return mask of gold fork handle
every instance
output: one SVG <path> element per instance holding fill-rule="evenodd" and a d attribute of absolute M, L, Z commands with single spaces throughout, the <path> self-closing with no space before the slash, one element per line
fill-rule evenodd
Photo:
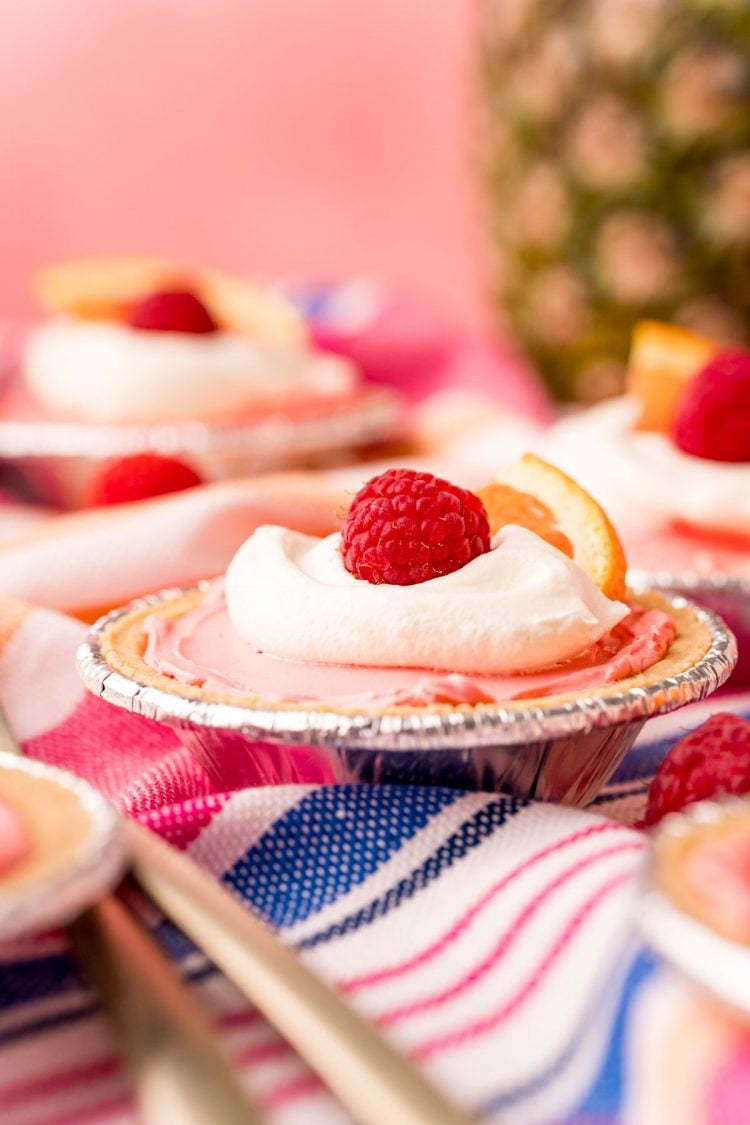
<path fill-rule="evenodd" d="M 110 894 L 99 900 L 66 928 L 73 950 L 119 1031 L 145 1125 L 203 1125 L 215 1121 L 227 1125 L 260 1125 L 261 1117 L 242 1091 L 232 1069 L 220 1051 L 213 1032 L 176 971 L 152 937 L 129 912 L 119 898 Z M 22 748 L 0 703 L 0 749 L 22 756 Z"/>
<path fill-rule="evenodd" d="M 332 1089 L 361 1125 L 468 1125 L 468 1119 L 439 1093 L 416 1068 L 334 992 L 307 969 L 245 906 L 187 857 L 141 827 L 129 821 L 127 829 L 136 881 L 167 915 L 189 935 L 255 1005 Z"/>
<path fill-rule="evenodd" d="M 234 1074 L 218 1047 L 215 1036 L 177 972 L 157 944 L 116 895 L 109 895 L 97 902 L 67 928 L 73 950 L 109 1012 L 120 1035 L 143 1121 L 150 1125 L 202 1125 L 215 1121 L 227 1125 L 260 1125 L 261 1119 L 239 1086 Z"/>

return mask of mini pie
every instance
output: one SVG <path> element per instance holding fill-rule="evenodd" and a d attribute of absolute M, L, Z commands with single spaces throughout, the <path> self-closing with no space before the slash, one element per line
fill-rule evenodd
<path fill-rule="evenodd" d="M 627 545 L 630 565 L 656 575 L 693 575 L 712 581 L 719 575 L 738 580 L 750 581 L 750 351 L 720 348 L 716 342 L 674 325 L 645 320 L 636 326 L 631 347 L 626 394 L 561 419 L 545 437 L 547 451 L 593 493 L 615 519 Z"/>
<path fill-rule="evenodd" d="M 126 857 L 121 821 L 109 802 L 85 781 L 61 769 L 5 752 L 0 753 L 0 941 L 9 941 L 27 934 L 45 931 L 65 924 L 112 887 L 121 876 Z"/>
<path fill-rule="evenodd" d="M 657 609 L 669 613 L 677 627 L 676 636 L 664 657 L 641 674 L 585 690 L 502 701 L 461 704 L 433 703 L 419 706 L 399 705 L 356 707 L 337 706 L 323 699 L 294 702 L 251 693 L 217 691 L 204 687 L 181 682 L 173 677 L 156 671 L 145 662 L 146 639 L 143 622 L 155 614 L 167 620 L 175 620 L 199 608 L 212 591 L 202 588 L 170 596 L 155 604 L 140 605 L 104 626 L 100 642 L 101 653 L 111 668 L 139 684 L 191 699 L 259 708 L 307 711 L 311 709 L 347 714 L 366 712 L 376 714 L 415 714 L 498 710 L 498 706 L 512 710 L 524 710 L 537 707 L 552 707 L 579 700 L 583 697 L 609 699 L 631 690 L 647 688 L 685 672 L 703 659 L 711 646 L 712 638 L 710 630 L 692 607 L 675 608 L 660 594 L 653 592 L 630 597 L 629 603 L 647 609 Z"/>
<path fill-rule="evenodd" d="M 7 397 L 6 412 L 12 417 L 45 419 L 100 425 L 144 425 L 201 420 L 230 423 L 283 411 L 286 416 L 314 414 L 321 403 L 340 409 L 363 393 L 359 373 L 343 358 L 319 350 L 312 344 L 304 318 L 283 294 L 266 285 L 169 260 L 124 257 L 83 259 L 46 267 L 36 278 L 36 292 L 49 317 L 29 330 L 24 343 L 19 384 Z"/>
<path fill-rule="evenodd" d="M 90 838 L 92 830 L 91 818 L 77 794 L 49 778 L 30 775 L 28 771 L 3 765 L 0 769 L 0 800 L 19 817 L 24 834 L 28 839 L 28 847 L 24 857 L 0 873 L 0 898 L 7 893 L 17 893 L 34 884 L 54 878 L 71 867 Z"/>
<path fill-rule="evenodd" d="M 419 714 L 552 707 L 586 699 L 608 699 L 664 682 L 697 665 L 712 647 L 712 630 L 692 607 L 677 607 L 657 593 L 626 595 L 625 560 L 619 539 L 602 509 L 570 478 L 536 456 L 526 455 L 500 479 L 475 495 L 430 475 L 391 469 L 368 482 L 353 500 L 341 535 L 318 540 L 275 526 L 257 529 L 233 558 L 224 580 L 196 590 L 173 593 L 102 623 L 98 650 L 108 665 L 132 681 L 186 698 L 267 709 L 330 711 L 348 715 Z"/>
<path fill-rule="evenodd" d="M 706 821 L 689 821 L 689 815 L 679 833 L 666 831 L 657 841 L 655 855 L 655 881 L 681 910 L 731 941 L 750 946 L 750 801 L 728 804 L 721 814 Z"/>

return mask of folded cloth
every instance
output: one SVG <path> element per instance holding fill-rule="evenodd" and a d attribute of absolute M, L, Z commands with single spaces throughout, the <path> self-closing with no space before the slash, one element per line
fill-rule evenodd
<path fill-rule="evenodd" d="M 742 1036 L 725 1016 L 712 1012 L 640 948 L 634 935 L 640 867 L 646 844 L 641 834 L 602 815 L 487 795 L 407 787 L 285 787 L 219 794 L 168 727 L 117 710 L 84 692 L 72 671 L 72 656 L 85 626 L 51 611 L 7 602 L 2 607 L 1 695 L 28 754 L 73 768 L 96 783 L 126 812 L 138 816 L 239 892 L 317 972 L 335 985 L 463 1105 L 493 1121 L 739 1121 L 715 1109 L 750 1094 L 750 1055 Z M 109 1030 L 55 936 L 6 948 L 0 971 L 0 1118 L 10 1125 L 133 1119 L 126 1079 Z M 345 1122 L 346 1116 L 287 1046 L 170 924 L 159 922 L 155 931 L 212 1010 L 226 1044 L 272 1122 Z M 610 795 L 622 803 L 644 779 L 624 772 Z M 691 1060 L 688 1084 L 667 1082 L 664 1073 Z M 651 741 L 639 750 L 640 769 L 664 748 Z M 672 720 L 655 724 L 662 738 L 673 738 L 678 729 Z"/>
<path fill-rule="evenodd" d="M 368 478 L 394 462 L 358 464 L 324 472 L 282 472 L 211 484 L 139 502 L 61 514 L 16 503 L 0 493 L 0 593 L 75 614 L 91 621 L 103 611 L 140 595 L 177 585 L 188 585 L 223 572 L 239 545 L 262 523 L 278 523 L 312 535 L 326 535 L 339 529 L 352 496 Z M 436 398 L 426 418 L 424 455 L 395 462 L 436 472 L 468 487 L 483 485 L 530 446 L 535 429 L 501 410 L 487 411 L 487 399 L 463 396 L 467 422 L 452 441 L 442 438 L 446 417 L 456 417 L 458 405 L 455 395 Z"/>
<path fill-rule="evenodd" d="M 54 512 L 40 505 L 22 502 L 12 491 L 0 488 L 0 541 L 13 536 L 17 532 L 24 531 L 45 521 L 53 516 Z"/>
<path fill-rule="evenodd" d="M 59 515 L 0 539 L 0 592 L 28 601 L 92 618 L 104 609 L 172 585 L 188 585 L 223 572 L 236 549 L 262 523 L 279 523 L 310 534 L 325 535 L 337 529 L 351 495 L 342 485 L 317 473 L 272 474 L 204 486 L 147 501 Z"/>

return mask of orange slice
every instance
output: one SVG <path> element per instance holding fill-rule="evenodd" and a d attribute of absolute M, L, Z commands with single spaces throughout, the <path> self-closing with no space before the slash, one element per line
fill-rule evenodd
<path fill-rule="evenodd" d="M 606 596 L 613 599 L 623 598 L 625 591 L 626 560 L 620 540 L 610 521 L 601 507 L 582 487 L 560 470 L 533 454 L 525 454 L 493 484 L 478 492 L 487 506 L 493 535 L 499 526 L 513 522 L 529 528 L 566 553 L 585 571 Z"/>
<path fill-rule="evenodd" d="M 564 533 L 559 529 L 554 513 L 536 497 L 528 493 L 519 491 L 505 483 L 496 482 L 476 491 L 482 500 L 488 513 L 491 534 L 494 535 L 499 528 L 507 524 L 516 524 L 529 529 L 572 559 L 574 552 L 573 545 Z"/>
<path fill-rule="evenodd" d="M 33 286 L 35 294 L 43 308 L 50 313 L 65 314 L 85 319 L 123 321 L 131 304 L 150 294 L 164 289 L 189 288 L 206 305 L 219 327 L 249 336 L 265 344 L 301 346 L 307 342 L 307 331 L 303 318 L 285 297 L 270 287 L 260 285 L 218 271 L 193 267 L 185 263 L 166 258 L 130 256 L 116 256 L 71 260 L 46 267 L 37 273 Z"/>
<path fill-rule="evenodd" d="M 303 317 L 285 296 L 270 286 L 263 286 L 219 271 L 207 270 L 199 271 L 196 292 L 221 328 L 251 337 L 268 345 L 303 346 L 308 343 L 308 331 Z"/>
<path fill-rule="evenodd" d="M 87 319 L 106 320 L 118 320 L 123 318 L 129 305 L 153 292 L 169 288 L 193 287 L 196 273 L 183 263 L 165 258 L 126 256 L 75 259 L 51 265 L 39 270 L 33 280 L 34 294 L 43 308 L 49 313 L 63 313 Z"/>
<path fill-rule="evenodd" d="M 709 339 L 682 327 L 656 321 L 644 320 L 636 324 L 633 333 L 627 378 L 627 391 L 639 401 L 641 410 L 637 425 L 638 429 L 662 432 L 672 432 L 680 399 L 687 384 L 718 350 L 718 345 Z"/>

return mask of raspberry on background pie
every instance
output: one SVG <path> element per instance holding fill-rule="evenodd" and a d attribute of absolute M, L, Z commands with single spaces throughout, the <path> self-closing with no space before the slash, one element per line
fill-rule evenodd
<path fill-rule="evenodd" d="M 645 819 L 646 826 L 654 826 L 671 813 L 680 812 L 688 806 L 699 801 L 750 793 L 750 721 L 731 713 L 716 712 L 706 721 L 672 746 L 660 765 L 651 783 Z"/>
<path fill-rule="evenodd" d="M 136 501 L 192 488 L 202 484 L 200 476 L 187 464 L 174 458 L 167 458 L 151 453 L 143 453 L 106 462 L 91 481 L 88 494 L 88 503 L 92 506 L 98 506 Z"/>
<path fill-rule="evenodd" d="M 628 394 L 562 420 L 547 434 L 547 450 L 606 506 L 623 535 L 631 565 L 642 570 L 707 575 L 718 573 L 750 579 L 750 353 L 735 349 L 722 351 L 713 342 L 672 326 L 647 321 L 636 328 L 631 355 Z"/>

